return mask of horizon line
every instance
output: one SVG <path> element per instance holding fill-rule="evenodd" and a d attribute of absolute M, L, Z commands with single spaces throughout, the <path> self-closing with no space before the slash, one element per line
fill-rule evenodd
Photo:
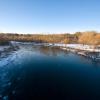
<path fill-rule="evenodd" d="M 81 31 L 69 32 L 0 32 L 0 33 L 7 34 L 42 34 L 46 35 L 53 34 L 74 34 L 78 32 L 93 32 L 100 33 L 100 31 L 92 30 L 87 30 L 85 31 Z"/>

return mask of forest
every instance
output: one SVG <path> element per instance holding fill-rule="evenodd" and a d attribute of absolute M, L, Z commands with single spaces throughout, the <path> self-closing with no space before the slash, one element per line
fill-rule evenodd
<path fill-rule="evenodd" d="M 9 41 L 16 41 L 25 42 L 29 42 L 44 43 L 57 43 L 72 44 L 81 44 L 96 45 L 100 45 L 100 34 L 99 32 L 91 31 L 87 31 L 85 32 L 77 32 L 73 34 L 68 33 L 58 34 L 44 34 L 46 35 L 42 34 L 26 34 L 10 33 L 0 33 L 0 45 L 3 45 L 9 43 Z"/>

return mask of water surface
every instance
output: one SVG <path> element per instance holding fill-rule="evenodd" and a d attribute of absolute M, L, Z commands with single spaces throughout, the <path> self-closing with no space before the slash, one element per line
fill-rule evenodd
<path fill-rule="evenodd" d="M 17 49 L 7 51 L 0 55 L 0 100 L 32 100 L 42 98 L 50 100 L 60 98 L 58 99 L 65 100 L 75 100 L 76 98 L 82 100 L 87 100 L 85 99 L 92 100 L 100 100 L 99 98 L 100 92 L 100 64 L 99 62 L 95 62 L 91 60 L 73 53 L 65 51 L 63 51 L 57 48 L 51 47 L 38 46 L 26 45 L 19 45 L 21 46 Z"/>

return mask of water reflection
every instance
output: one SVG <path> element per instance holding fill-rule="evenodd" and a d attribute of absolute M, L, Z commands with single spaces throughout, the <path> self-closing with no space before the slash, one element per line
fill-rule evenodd
<path fill-rule="evenodd" d="M 39 49 L 39 50 L 41 53 L 42 54 L 49 56 L 59 56 L 61 52 L 63 55 L 67 54 L 67 51 L 63 51 L 60 49 L 56 47 L 49 47 L 41 46 Z"/>

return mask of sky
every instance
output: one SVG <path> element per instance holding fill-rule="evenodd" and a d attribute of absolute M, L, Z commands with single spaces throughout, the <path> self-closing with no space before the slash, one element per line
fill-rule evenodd
<path fill-rule="evenodd" d="M 66 33 L 64 32 L 72 33 L 78 31 L 99 31 L 100 33 L 100 0 L 0 0 L 0 32 L 15 33 Z"/>

